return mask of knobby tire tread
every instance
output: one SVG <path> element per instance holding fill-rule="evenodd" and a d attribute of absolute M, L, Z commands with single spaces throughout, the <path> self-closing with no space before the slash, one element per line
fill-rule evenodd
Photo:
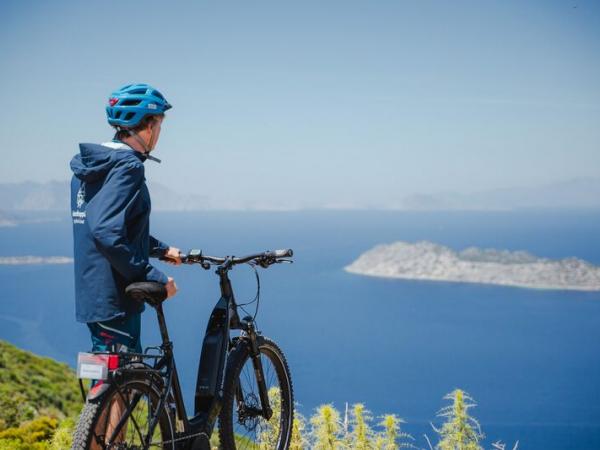
<path fill-rule="evenodd" d="M 223 389 L 223 405 L 219 417 L 219 428 L 220 450 L 236 450 L 233 422 L 233 418 L 229 414 L 233 412 L 233 404 L 235 400 L 235 382 L 239 375 L 244 365 L 250 358 L 248 342 L 244 341 L 238 343 L 228 358 L 227 367 Z M 277 354 L 278 358 L 282 364 L 282 369 L 287 376 L 290 400 L 290 415 L 287 444 L 275 450 L 287 450 L 290 442 L 294 417 L 294 400 L 293 385 L 289 366 L 284 354 L 278 345 L 273 341 L 265 337 L 261 337 L 259 349 L 264 346 L 270 347 L 270 350 Z"/>
<path fill-rule="evenodd" d="M 97 418 L 101 410 L 100 405 L 98 400 L 94 400 L 92 401 L 86 401 L 79 418 L 73 437 L 72 450 L 87 450 L 91 440 L 90 432 L 91 433 L 96 422 Z"/>

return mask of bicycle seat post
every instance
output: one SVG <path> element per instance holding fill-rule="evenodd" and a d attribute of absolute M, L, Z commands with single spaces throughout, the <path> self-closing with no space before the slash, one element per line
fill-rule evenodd
<path fill-rule="evenodd" d="M 171 342 L 168 333 L 168 331 L 163 311 L 162 304 L 158 304 L 155 308 L 156 310 L 158 322 L 163 344 L 163 348 L 164 348 L 170 352 L 171 346 Z"/>

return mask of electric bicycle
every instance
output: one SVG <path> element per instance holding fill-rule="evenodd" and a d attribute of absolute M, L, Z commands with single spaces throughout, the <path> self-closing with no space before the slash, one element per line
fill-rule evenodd
<path fill-rule="evenodd" d="M 290 371 L 284 354 L 276 343 L 263 335 L 257 328 L 255 319 L 260 299 L 260 281 L 256 267 L 267 268 L 273 264 L 291 261 L 292 249 L 285 249 L 254 254 L 243 257 L 216 257 L 204 255 L 198 250 L 192 250 L 186 255 L 181 255 L 182 263 L 199 265 L 207 270 L 214 266 L 219 279 L 221 295 L 210 316 L 203 342 L 196 383 L 193 417 L 187 415 L 162 305 L 167 295 L 164 285 L 152 282 L 140 282 L 129 285 L 125 291 L 133 301 L 144 301 L 156 310 L 162 343 L 158 346 L 146 348 L 143 353 L 121 352 L 80 353 L 78 359 L 78 374 L 82 391 L 86 401 L 74 434 L 73 450 L 100 449 L 132 450 L 136 449 L 207 450 L 216 447 L 226 450 L 251 449 L 286 450 L 290 444 L 294 412 L 293 390 Z M 256 312 L 240 318 L 240 310 L 249 304 L 237 304 L 228 274 L 238 264 L 248 264 L 254 269 L 257 281 Z M 93 387 L 85 394 L 82 378 L 95 379 Z M 218 420 L 218 434 L 213 432 Z M 239 335 L 232 334 L 239 329 Z"/>

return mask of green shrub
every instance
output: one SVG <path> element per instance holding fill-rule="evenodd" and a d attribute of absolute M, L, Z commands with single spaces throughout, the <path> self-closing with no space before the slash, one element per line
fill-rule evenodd
<path fill-rule="evenodd" d="M 311 417 L 310 421 L 312 428 L 311 433 L 312 441 L 312 448 L 315 450 L 338 450 L 343 448 L 343 442 L 339 435 L 341 430 L 339 413 L 330 403 L 317 408 L 316 414 Z"/>
<path fill-rule="evenodd" d="M 406 433 L 401 430 L 401 425 L 405 421 L 393 414 L 387 414 L 382 417 L 382 421 L 378 424 L 384 429 L 377 435 L 376 442 L 376 446 L 377 450 L 398 450 L 401 448 L 416 448 L 410 441 L 414 441 L 414 439 L 410 434 Z"/>
<path fill-rule="evenodd" d="M 481 450 L 482 448 L 479 444 L 480 439 L 484 437 L 479 424 L 474 418 L 469 415 L 469 409 L 476 406 L 472 398 L 466 393 L 459 389 L 458 388 L 443 398 L 451 401 L 451 404 L 442 408 L 438 413 L 438 417 L 445 418 L 445 422 L 440 429 L 434 427 L 435 431 L 439 434 L 440 440 L 436 446 L 437 450 Z"/>
<path fill-rule="evenodd" d="M 49 441 L 52 437 L 58 425 L 58 420 L 51 417 L 41 416 L 33 420 L 26 422 L 17 427 L 12 427 L 0 432 L 0 448 L 4 450 L 49 450 Z"/>
<path fill-rule="evenodd" d="M 59 363 L 49 358 L 40 357 L 28 352 L 21 350 L 6 342 L 0 340 L 0 400 L 0 430 L 17 427 L 22 423 L 40 416 L 49 416 L 61 419 L 78 414 L 81 408 L 81 398 L 76 377 L 73 370 L 65 364 Z"/>
<path fill-rule="evenodd" d="M 49 450 L 63 450 L 71 448 L 72 442 L 73 433 L 75 428 L 75 420 L 72 418 L 67 418 L 60 423 L 58 427 L 55 431 L 53 436 L 50 442 Z"/>
<path fill-rule="evenodd" d="M 347 440 L 349 447 L 356 450 L 373 450 L 375 445 L 374 440 L 375 436 L 369 424 L 372 420 L 372 416 L 362 403 L 353 404 L 352 411 L 352 430 Z"/>
<path fill-rule="evenodd" d="M 305 434 L 306 426 L 306 421 L 304 417 L 300 413 L 296 412 L 294 415 L 294 420 L 293 420 L 291 441 L 289 450 L 309 450 L 309 444 Z"/>

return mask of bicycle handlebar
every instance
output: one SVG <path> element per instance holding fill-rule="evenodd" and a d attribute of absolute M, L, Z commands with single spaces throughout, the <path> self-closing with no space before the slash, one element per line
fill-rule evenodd
<path fill-rule="evenodd" d="M 199 263 L 205 268 L 210 264 L 225 264 L 229 266 L 246 263 L 254 260 L 263 267 L 266 267 L 271 264 L 281 261 L 290 261 L 288 260 L 282 260 L 280 258 L 293 257 L 293 249 L 282 249 L 254 254 L 241 257 L 235 257 L 231 256 L 223 257 L 218 257 L 206 255 L 203 255 L 201 250 L 192 249 L 188 254 L 181 254 L 180 256 L 182 263 L 190 264 Z"/>

